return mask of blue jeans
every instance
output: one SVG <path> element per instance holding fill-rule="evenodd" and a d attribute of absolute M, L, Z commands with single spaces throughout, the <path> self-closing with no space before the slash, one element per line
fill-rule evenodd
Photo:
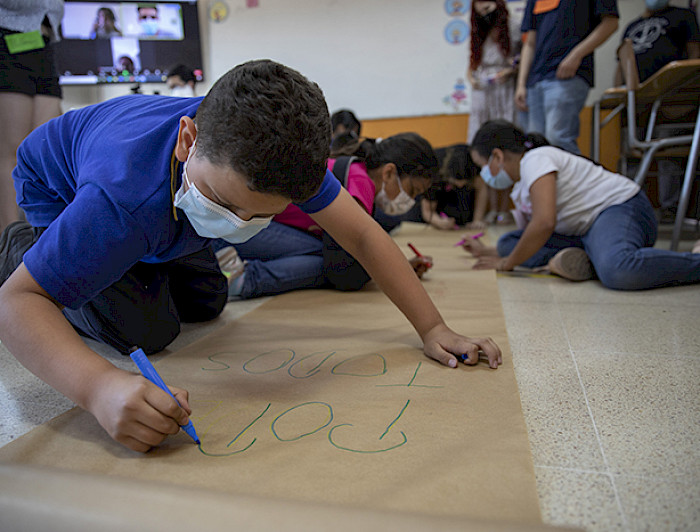
<path fill-rule="evenodd" d="M 577 75 L 572 78 L 564 80 L 554 79 L 544 79 L 527 88 L 528 122 L 527 132 L 535 132 L 544 135 L 551 144 L 575 154 L 580 153 L 577 143 L 580 127 L 579 114 L 583 108 L 590 88 L 586 81 Z"/>
<path fill-rule="evenodd" d="M 245 243 L 234 245 L 240 258 L 247 261 L 240 299 L 246 299 L 277 294 L 301 288 L 317 288 L 324 285 L 322 240 L 302 230 L 287 226 L 273 221 L 270 225 Z M 214 245 L 216 250 L 232 244 L 217 240 Z"/>
<path fill-rule="evenodd" d="M 559 251 L 567 247 L 582 247 L 589 257 L 601 282 L 608 288 L 623 290 L 636 290 L 700 282 L 700 254 L 683 253 L 653 248 L 657 235 L 657 225 L 652 205 L 641 190 L 636 196 L 622 204 L 609 207 L 598 216 L 587 233 L 581 236 L 568 236 L 554 233 L 543 247 L 521 265 L 531 268 L 545 265 Z M 497 248 L 500 256 L 510 255 L 524 230 L 517 230 L 504 235 L 498 240 Z"/>

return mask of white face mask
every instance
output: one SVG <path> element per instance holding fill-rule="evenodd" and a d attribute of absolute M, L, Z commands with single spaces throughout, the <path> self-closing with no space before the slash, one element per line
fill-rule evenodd
<path fill-rule="evenodd" d="M 187 175 L 187 167 L 196 142 L 191 147 L 183 169 L 183 183 L 175 195 L 174 206 L 184 211 L 192 226 L 199 235 L 206 238 L 221 238 L 233 244 L 245 242 L 269 225 L 272 217 L 255 217 L 247 221 L 240 218 L 232 212 L 203 195 L 189 179 Z M 189 189 L 183 191 L 186 182 Z"/>
<path fill-rule="evenodd" d="M 192 87 L 188 85 L 182 86 L 176 86 L 171 89 L 170 95 L 176 97 L 194 97 L 195 95 L 194 91 Z"/>
<path fill-rule="evenodd" d="M 400 178 L 397 173 L 397 177 L 400 193 L 393 200 L 388 198 L 385 189 L 385 185 L 383 181 L 382 185 L 382 189 L 376 197 L 375 202 L 380 209 L 385 213 L 392 216 L 402 215 L 409 211 L 415 204 L 415 200 L 403 190 Z"/>

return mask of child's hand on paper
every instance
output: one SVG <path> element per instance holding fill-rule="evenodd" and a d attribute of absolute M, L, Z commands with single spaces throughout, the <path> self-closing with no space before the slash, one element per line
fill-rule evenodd
<path fill-rule="evenodd" d="M 191 411 L 188 402 L 188 391 L 172 386 L 168 386 L 182 408 L 164 391 L 142 376 L 115 368 L 114 371 L 110 371 L 91 386 L 94 391 L 88 402 L 88 409 L 113 439 L 132 450 L 140 452 L 144 452 L 159 444 L 170 434 L 175 434 L 188 422 Z"/>
<path fill-rule="evenodd" d="M 456 222 L 455 218 L 447 216 L 433 216 L 430 220 L 430 224 L 434 227 L 438 229 L 445 230 L 451 230 L 456 228 Z"/>
<path fill-rule="evenodd" d="M 424 353 L 428 356 L 449 367 L 457 367 L 458 360 L 463 360 L 466 365 L 476 365 L 481 355 L 488 358 L 490 368 L 497 369 L 502 362 L 502 354 L 500 349 L 492 339 L 487 337 L 483 338 L 466 337 L 456 333 L 444 325 L 438 325 L 426 334 L 424 338 Z"/>
<path fill-rule="evenodd" d="M 498 271 L 507 271 L 505 264 L 506 264 L 507 257 L 491 256 L 481 256 L 473 266 L 472 268 L 476 270 L 483 270 L 494 269 Z"/>
<path fill-rule="evenodd" d="M 413 268 L 417 275 L 419 279 L 422 279 L 422 276 L 426 273 L 428 269 L 432 268 L 433 264 L 433 260 L 431 256 L 415 256 L 409 260 L 409 262 Z"/>
<path fill-rule="evenodd" d="M 482 243 L 479 239 L 474 239 L 469 235 L 465 235 L 463 245 L 462 243 L 462 248 L 476 258 L 484 255 L 487 246 Z"/>

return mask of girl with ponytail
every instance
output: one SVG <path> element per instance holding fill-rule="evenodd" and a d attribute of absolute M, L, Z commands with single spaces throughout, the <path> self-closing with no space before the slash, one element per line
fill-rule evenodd
<path fill-rule="evenodd" d="M 507 121 L 496 120 L 485 123 L 476 134 L 471 146 L 472 160 L 481 167 L 481 176 L 488 185 L 498 189 L 513 187 L 511 196 L 523 225 L 520 229 L 503 235 L 495 248 L 486 247 L 477 240 L 467 238 L 464 248 L 478 259 L 473 268 L 509 271 L 518 266 L 529 268 L 544 268 L 567 279 L 580 281 L 597 277 L 608 289 L 635 290 L 700 282 L 700 239 L 694 246 L 695 253 L 681 253 L 653 248 L 657 235 L 657 223 L 651 203 L 637 184 L 622 175 L 608 171 L 586 158 L 546 144 L 546 140 L 539 135 L 527 135 Z"/>

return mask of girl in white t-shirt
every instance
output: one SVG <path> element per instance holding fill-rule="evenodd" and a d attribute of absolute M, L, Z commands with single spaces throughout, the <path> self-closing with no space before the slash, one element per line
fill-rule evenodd
<path fill-rule="evenodd" d="M 693 253 L 682 253 L 653 248 L 657 235 L 657 223 L 651 204 L 638 185 L 622 175 L 610 172 L 588 159 L 548 145 L 541 135 L 526 135 L 508 121 L 496 120 L 485 123 L 476 134 L 471 146 L 471 157 L 481 168 L 481 176 L 488 185 L 498 189 L 513 187 L 511 197 L 522 222 L 522 228 L 500 237 L 496 248 L 485 247 L 476 239 L 466 239 L 465 249 L 479 258 L 474 268 L 507 271 L 519 266 L 532 268 L 548 267 L 551 272 L 572 280 L 585 280 L 596 276 L 606 287 L 623 290 L 634 290 L 689 283 L 700 282 L 700 240 L 695 244 Z"/>

